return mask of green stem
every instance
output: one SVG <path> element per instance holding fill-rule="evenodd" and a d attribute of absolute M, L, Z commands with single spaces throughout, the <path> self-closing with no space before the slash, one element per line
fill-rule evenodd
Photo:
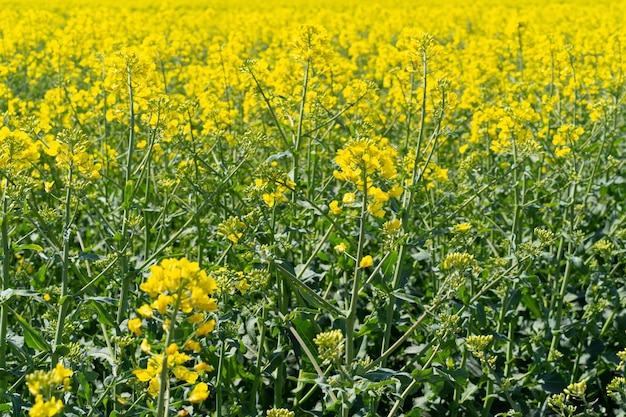
<path fill-rule="evenodd" d="M 265 93 L 259 81 L 253 71 L 251 67 L 244 67 L 245 72 L 247 72 L 252 78 L 256 85 L 258 90 L 266 104 L 271 116 L 273 121 L 277 128 L 285 146 L 288 146 L 288 140 L 284 130 L 283 130 L 269 98 Z"/>
<path fill-rule="evenodd" d="M 63 241 L 62 260 L 61 289 L 56 331 L 53 346 L 53 350 L 51 358 L 51 367 L 54 368 L 58 362 L 59 357 L 58 348 L 62 341 L 64 324 L 69 304 L 68 290 L 69 274 L 69 260 L 71 225 L 71 199 L 73 172 L 73 165 L 71 160 L 68 169 L 65 200 L 64 213 Z"/>
<path fill-rule="evenodd" d="M 302 90 L 303 88 L 300 105 L 299 116 L 293 151 L 292 160 L 293 180 L 296 185 L 297 190 L 299 186 L 299 168 L 300 150 L 302 139 L 302 131 L 306 98 L 309 78 L 310 66 L 310 58 L 306 62 Z M 292 193 L 292 201 L 295 202 L 296 197 L 296 193 Z"/>
<path fill-rule="evenodd" d="M 418 381 L 417 379 L 413 379 L 411 382 L 396 401 L 387 416 L 388 417 L 394 417 L 400 407 L 404 402 L 410 393 L 413 388 L 417 385 Z M 431 365 L 436 356 L 439 351 L 440 345 L 436 345 L 433 350 L 427 361 L 420 370 L 428 369 Z"/>
<path fill-rule="evenodd" d="M 402 206 L 402 227 L 407 228 L 414 195 L 413 191 L 422 174 L 419 171 L 419 165 L 421 154 L 421 145 L 424 132 L 426 114 L 427 84 L 427 57 L 425 52 L 422 57 L 423 63 L 423 72 L 422 77 L 423 91 L 421 107 L 420 126 L 413 161 L 413 168 L 411 178 L 411 182 L 404 196 Z M 395 307 L 396 298 L 393 292 L 397 290 L 400 284 L 405 255 L 407 248 L 403 243 L 399 250 L 393 273 L 391 292 L 389 296 L 386 313 L 386 321 L 384 330 L 383 341 L 381 348 L 381 353 L 386 351 L 390 344 L 392 325 Z M 414 89 L 413 82 L 413 73 L 411 76 L 411 96 L 409 105 L 412 103 L 412 97 Z M 405 147 L 408 148 L 409 131 L 407 126 L 407 134 Z M 410 123 L 411 112 L 409 107 L 409 111 L 407 123 Z M 382 366 L 386 366 L 386 360 L 383 360 Z"/>
<path fill-rule="evenodd" d="M 168 417 L 169 413 L 169 408 L 166 403 L 166 399 L 169 399 L 169 383 L 167 362 L 169 356 L 167 350 L 171 343 L 176 326 L 176 322 L 183 288 L 182 284 L 178 289 L 169 325 L 167 332 L 163 355 L 162 362 L 162 366 L 160 378 L 160 383 L 157 406 L 157 417 Z"/>
<path fill-rule="evenodd" d="M 220 354 L 218 364 L 217 374 L 216 389 L 216 417 L 221 417 L 222 411 L 222 402 L 223 404 L 221 382 L 224 363 L 224 357 L 225 349 L 224 344 L 226 343 L 222 340 L 220 348 Z"/>
<path fill-rule="evenodd" d="M 119 248 L 122 273 L 122 283 L 119 306 L 117 314 L 117 323 L 121 323 L 127 313 L 130 287 L 130 281 L 132 277 L 129 273 L 128 258 L 126 254 L 127 246 L 126 241 L 128 224 L 130 213 L 130 205 L 134 192 L 134 188 L 131 181 L 132 165 L 132 159 L 135 143 L 135 136 L 134 129 L 135 125 L 134 102 L 132 79 L 130 67 L 127 67 L 127 77 L 129 96 L 129 132 L 126 165 L 124 189 L 123 190 L 123 213 L 121 234 L 121 238 Z"/>
<path fill-rule="evenodd" d="M 1 283 L 3 291 L 8 289 L 10 285 L 10 258 L 8 228 L 7 222 L 8 218 L 8 200 L 6 194 L 7 183 L 3 186 L 2 205 L 1 242 L 3 255 L 2 260 L 2 281 Z M 6 366 L 7 334 L 7 328 L 8 312 L 5 303 L 0 303 L 0 369 L 4 370 Z M 0 379 L 0 391 L 5 392 L 7 387 L 8 382 L 5 376 Z"/>
<path fill-rule="evenodd" d="M 575 248 L 574 249 L 573 235 L 575 227 L 575 222 L 574 209 L 577 187 L 577 182 L 572 182 L 570 193 L 570 217 L 569 238 L 570 240 L 568 244 L 566 264 L 564 273 L 561 282 L 560 288 L 556 302 L 556 312 L 554 326 L 552 332 L 552 338 L 550 346 L 549 354 L 551 357 L 557 348 L 560 341 L 561 329 L 561 324 L 563 308 L 567 287 L 572 270 L 572 263 L 571 259 Z"/>
<path fill-rule="evenodd" d="M 266 326 L 265 323 L 267 315 L 265 305 L 261 305 L 261 316 L 257 323 L 259 330 L 259 337 L 257 353 L 257 360 L 255 366 L 255 378 L 251 393 L 252 402 L 249 412 L 256 412 L 257 405 L 259 400 L 259 385 L 262 380 L 261 370 L 262 364 L 262 359 L 264 354 Z"/>
<path fill-rule="evenodd" d="M 349 306 L 349 311 L 346 320 L 346 349 L 345 353 L 346 365 L 350 366 L 354 358 L 354 329 L 356 318 L 356 314 L 358 298 L 358 291 L 360 287 L 360 278 L 362 270 L 360 266 L 360 261 L 362 260 L 365 242 L 365 230 L 367 214 L 367 203 L 368 199 L 367 188 L 367 172 L 363 168 L 363 195 L 360 219 L 358 243 L 357 252 L 355 260 L 355 265 L 352 284 L 351 298 Z"/>

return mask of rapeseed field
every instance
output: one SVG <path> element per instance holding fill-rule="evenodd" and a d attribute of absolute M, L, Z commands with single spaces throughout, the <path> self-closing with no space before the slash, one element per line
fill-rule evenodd
<path fill-rule="evenodd" d="M 0 413 L 7 416 L 271 416 L 626 416 L 626 263 L 626 94 L 626 2 L 599 1 L 316 1 L 188 0 L 123 2 L 17 0 L 0 2 Z"/>

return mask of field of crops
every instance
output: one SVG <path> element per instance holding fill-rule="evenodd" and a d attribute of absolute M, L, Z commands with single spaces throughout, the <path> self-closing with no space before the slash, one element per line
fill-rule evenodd
<path fill-rule="evenodd" d="M 190 0 L 122 2 L 4 1 L 0 8 L 0 280 L 0 414 L 4 416 L 270 416 L 626 416 L 626 239 L 625 2 L 543 1 L 314 1 Z"/>

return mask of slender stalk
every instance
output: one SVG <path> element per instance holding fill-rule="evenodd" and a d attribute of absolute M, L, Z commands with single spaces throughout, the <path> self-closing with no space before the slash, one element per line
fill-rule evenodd
<path fill-rule="evenodd" d="M 576 198 L 577 184 L 574 180 L 571 185 L 570 194 L 570 215 L 569 230 L 570 240 L 568 244 L 566 264 L 564 273 L 562 278 L 559 292 L 557 297 L 555 310 L 556 312 L 554 326 L 552 332 L 552 338 L 550 346 L 549 354 L 551 357 L 557 348 L 560 341 L 561 331 L 561 322 L 563 309 L 564 299 L 572 270 L 572 260 L 571 260 L 574 250 L 573 233 L 575 229 L 574 212 L 574 207 Z"/>
<path fill-rule="evenodd" d="M 58 348 L 62 341 L 64 324 L 69 304 L 68 290 L 69 274 L 69 253 L 70 249 L 69 245 L 71 230 L 71 200 L 72 190 L 73 168 L 73 163 L 70 159 L 67 176 L 66 193 L 65 199 L 64 214 L 63 240 L 62 259 L 61 290 L 56 330 L 53 345 L 53 350 L 51 358 L 51 367 L 54 368 L 58 362 L 59 357 Z"/>
<path fill-rule="evenodd" d="M 521 191 L 519 188 L 520 181 L 519 174 L 519 158 L 516 140 L 512 136 L 513 156 L 514 161 L 513 178 L 514 187 L 513 192 L 513 218 L 511 226 L 509 250 L 509 256 L 512 260 L 514 268 L 518 266 L 516 251 L 518 243 L 521 241 L 521 224 L 520 220 L 521 210 L 525 203 L 526 185 L 525 177 L 522 176 Z M 509 280 L 506 284 L 506 288 L 502 295 L 500 313 L 497 326 L 497 333 L 502 334 L 507 324 L 507 314 L 509 307 L 511 291 L 515 288 Z M 483 416 L 488 416 L 495 399 L 493 395 L 494 381 L 490 378 L 487 384 L 483 412 Z M 508 379 L 510 371 L 510 363 L 512 359 L 512 350 L 513 340 L 509 337 L 505 342 L 505 350 L 506 354 L 505 361 L 504 377 Z M 512 336 L 513 328 L 513 321 L 508 322 L 508 334 Z"/>
<path fill-rule="evenodd" d="M 8 186 L 8 182 L 3 185 L 2 206 L 1 239 L 2 252 L 4 256 L 2 258 L 2 277 L 1 286 L 3 291 L 9 288 L 10 284 L 10 267 L 9 263 L 10 259 L 8 228 L 8 200 L 6 194 L 6 190 Z M 7 334 L 7 328 L 8 312 L 5 303 L 0 303 L 0 369 L 6 369 Z M 5 376 L 0 379 L 0 390 L 3 394 L 6 390 L 8 381 Z"/>
<path fill-rule="evenodd" d="M 220 346 L 220 353 L 219 357 L 217 373 L 216 390 L 216 417 L 221 417 L 222 413 L 222 402 L 223 404 L 221 382 L 224 363 L 224 355 L 225 351 L 224 342 L 223 340 Z"/>
<path fill-rule="evenodd" d="M 268 109 L 273 120 L 279 132 L 280 136 L 284 143 L 284 145 L 288 146 L 288 141 L 287 136 L 282 128 L 280 123 L 269 98 L 265 93 L 262 87 L 260 82 L 257 78 L 253 71 L 251 66 L 244 66 L 243 70 L 251 76 Z"/>
<path fill-rule="evenodd" d="M 126 243 L 128 223 L 130 214 L 130 204 L 134 190 L 131 183 L 132 159 L 135 143 L 135 134 L 134 130 L 135 126 L 134 101 L 132 79 L 131 68 L 127 65 L 127 77 L 129 97 L 129 133 L 124 186 L 123 193 L 123 203 L 124 201 L 120 246 L 119 247 L 122 273 L 122 283 L 119 306 L 117 314 L 117 322 L 120 323 L 124 318 L 127 313 L 128 307 L 128 300 L 130 288 L 130 281 L 132 277 L 129 273 L 128 258 L 126 254 Z"/>
<path fill-rule="evenodd" d="M 350 365 L 354 358 L 354 329 L 356 318 L 356 314 L 358 298 L 358 290 L 360 287 L 360 278 L 362 270 L 359 264 L 363 256 L 365 241 L 365 230 L 367 214 L 367 202 L 368 198 L 367 189 L 367 172 L 363 168 L 363 195 L 360 219 L 359 234 L 357 252 L 355 260 L 355 265 L 352 284 L 351 298 L 349 306 L 349 311 L 346 320 L 346 349 L 345 354 L 346 364 Z"/>
<path fill-rule="evenodd" d="M 302 130 L 307 92 L 309 77 L 311 59 L 308 59 L 305 64 L 305 69 L 302 90 L 303 88 L 300 105 L 298 125 L 292 152 L 292 162 L 293 180 L 296 185 L 296 190 L 299 185 L 299 178 L 300 150 L 302 139 Z M 296 193 L 292 193 L 292 201 L 295 201 L 296 197 Z"/>
<path fill-rule="evenodd" d="M 166 337 L 165 346 L 162 360 L 159 391 L 157 405 L 157 417 L 168 417 L 169 413 L 169 408 L 166 401 L 169 397 L 169 385 L 168 368 L 167 364 L 169 356 L 167 350 L 171 343 L 176 326 L 177 313 L 178 313 L 183 286 L 181 285 L 178 290 L 175 302 Z"/>
<path fill-rule="evenodd" d="M 259 336 L 257 354 L 257 360 L 255 366 L 255 378 L 251 393 L 252 401 L 249 412 L 256 412 L 257 405 L 259 400 L 259 385 L 262 379 L 261 371 L 262 363 L 262 359 L 264 354 L 266 327 L 265 322 L 267 315 L 265 305 L 261 305 L 261 316 L 257 323 L 259 330 Z"/>
<path fill-rule="evenodd" d="M 413 388 L 417 385 L 418 381 L 414 378 L 411 382 L 396 401 L 387 416 L 388 417 L 392 417 L 396 414 L 400 407 L 404 402 Z M 426 369 L 430 367 L 436 355 L 439 351 L 440 346 L 439 344 L 434 347 L 432 352 L 427 361 L 422 368 L 422 370 Z"/>
<path fill-rule="evenodd" d="M 419 165 L 421 154 L 421 147 L 424 130 L 426 114 L 427 84 L 427 57 L 425 51 L 422 58 L 423 68 L 422 78 L 423 90 L 420 120 L 420 126 L 413 161 L 414 162 L 411 179 L 411 183 L 404 195 L 402 206 L 402 225 L 404 229 L 408 226 L 409 214 L 413 201 L 414 195 L 413 191 L 420 176 Z M 393 292 L 399 288 L 407 246 L 403 244 L 400 247 L 394 268 L 391 292 L 389 296 L 386 313 L 386 320 L 381 351 L 382 352 L 386 351 L 390 344 L 392 323 L 395 308 L 396 298 Z M 414 90 L 412 73 L 411 78 L 411 99 L 409 105 L 412 101 L 412 95 Z M 408 147 L 408 141 L 409 133 L 407 127 L 407 136 L 405 146 Z M 383 360 L 382 366 L 385 366 L 387 360 Z M 410 123 L 410 107 L 409 110 L 409 119 L 407 123 Z"/>

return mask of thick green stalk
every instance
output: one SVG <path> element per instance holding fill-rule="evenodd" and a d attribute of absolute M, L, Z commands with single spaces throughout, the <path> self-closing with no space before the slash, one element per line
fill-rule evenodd
<path fill-rule="evenodd" d="M 216 417 L 221 417 L 222 413 L 222 405 L 223 401 L 222 396 L 222 389 L 221 384 L 223 368 L 224 365 L 225 343 L 223 340 L 220 346 L 220 354 L 218 364 L 217 374 L 216 389 Z"/>
<path fill-rule="evenodd" d="M 2 259 L 2 279 L 1 283 L 3 291 L 8 289 L 10 285 L 10 267 L 9 263 L 10 259 L 9 243 L 7 219 L 8 219 L 8 200 L 6 196 L 6 190 L 8 183 L 3 186 L 2 205 L 1 241 L 3 258 Z M 3 302 L 0 306 L 0 369 L 4 370 L 6 366 L 7 334 L 7 327 L 8 313 L 7 308 Z M 7 384 L 7 379 L 3 376 L 0 380 L 0 390 L 3 394 L 6 390 Z"/>
<path fill-rule="evenodd" d="M 566 264 L 564 273 L 562 278 L 559 292 L 556 301 L 556 310 L 554 326 L 552 332 L 552 338 L 550 346 L 549 355 L 552 356 L 557 348 L 560 341 L 561 331 L 561 323 L 564 300 L 570 276 L 572 272 L 572 263 L 571 258 L 573 254 L 575 245 L 573 241 L 572 241 L 575 228 L 575 220 L 574 209 L 576 197 L 577 183 L 573 180 L 570 190 L 570 213 L 569 232 L 570 240 L 568 244 Z"/>
<path fill-rule="evenodd" d="M 265 323 L 267 315 L 266 312 L 265 305 L 261 305 L 261 315 L 257 323 L 259 330 L 259 338 L 257 352 L 257 360 L 255 366 L 255 378 L 251 393 L 252 402 L 249 411 L 255 413 L 259 399 L 259 385 L 262 380 L 261 370 L 262 366 L 262 359 L 264 354 L 265 342 L 266 327 Z"/>
<path fill-rule="evenodd" d="M 412 170 L 411 183 L 404 195 L 402 206 L 402 223 L 403 229 L 407 227 L 409 219 L 409 215 L 414 196 L 413 190 L 418 180 L 419 172 L 419 163 L 421 155 L 421 146 L 424 133 L 426 117 L 427 83 L 427 57 L 425 52 L 422 58 L 423 66 L 422 81 L 423 87 L 423 91 L 421 107 L 420 126 L 413 161 L 414 165 Z M 395 308 L 396 298 L 393 292 L 399 288 L 406 249 L 406 245 L 402 244 L 400 247 L 394 268 L 391 291 L 389 295 L 389 300 L 387 306 L 385 327 L 381 349 L 381 353 L 386 351 L 390 345 L 391 333 L 394 312 Z M 387 360 L 383 360 L 382 366 L 385 366 Z M 411 89 L 411 100 L 412 102 L 413 85 Z M 408 147 L 408 131 L 406 147 Z M 413 84 L 413 74 L 410 79 Z"/>
<path fill-rule="evenodd" d="M 516 138 L 512 137 L 514 165 L 513 174 L 513 183 L 515 186 L 513 190 L 514 203 L 513 212 L 513 218 L 511 226 L 509 250 L 509 256 L 513 261 L 514 268 L 518 265 L 516 251 L 517 246 L 521 240 L 521 211 L 525 203 L 526 187 L 526 181 L 524 176 L 522 176 L 521 191 L 519 188 L 519 157 L 515 139 Z M 510 296 L 511 291 L 514 289 L 513 285 L 510 281 L 506 283 L 506 288 L 502 296 L 500 313 L 496 330 L 498 334 L 502 334 L 507 324 L 507 319 L 506 315 L 509 308 Z M 491 378 L 487 384 L 483 412 L 483 416 L 488 416 L 495 399 L 493 395 L 494 382 Z M 508 379 L 510 371 L 510 363 L 512 360 L 512 354 L 513 340 L 509 337 L 505 343 L 505 350 L 506 354 L 505 361 L 504 377 Z M 508 322 L 508 334 L 512 334 L 513 330 L 513 322 Z"/>
<path fill-rule="evenodd" d="M 296 189 L 299 187 L 299 179 L 300 149 L 302 145 L 302 131 L 306 98 L 308 85 L 311 59 L 306 60 L 302 92 L 297 129 L 292 152 L 292 162 L 293 180 L 296 185 Z M 292 198 L 294 202 L 297 196 L 296 193 L 292 193 Z"/>
<path fill-rule="evenodd" d="M 363 195 L 360 220 L 358 243 L 352 286 L 351 297 L 348 313 L 346 320 L 346 349 L 345 353 L 346 365 L 349 367 L 354 359 L 354 329 L 356 318 L 356 314 L 358 298 L 358 291 L 360 287 L 360 278 L 362 270 L 360 266 L 360 262 L 363 256 L 365 241 L 365 230 L 367 215 L 367 203 L 368 199 L 367 188 L 367 174 L 365 169 L 363 169 Z"/>
<path fill-rule="evenodd" d="M 51 367 L 54 368 L 58 362 L 59 357 L 58 348 L 62 341 L 64 324 L 69 304 L 68 288 L 69 276 L 69 260 L 71 225 L 71 198 L 73 174 L 73 165 L 71 160 L 68 169 L 66 189 L 66 194 L 64 210 L 63 244 L 62 257 L 61 292 L 60 297 L 56 331 L 53 346 L 53 350 L 51 358 Z"/>
<path fill-rule="evenodd" d="M 130 288 L 130 281 L 132 277 L 129 273 L 128 258 L 126 254 L 128 243 L 126 241 L 128 224 L 130 213 L 130 203 L 135 190 L 131 185 L 132 159 L 135 143 L 135 134 L 134 130 L 135 126 L 134 101 L 131 71 L 130 67 L 127 67 L 127 77 L 129 96 L 129 133 L 124 186 L 123 193 L 123 213 L 121 234 L 121 238 L 119 246 L 119 254 L 121 262 L 122 276 L 122 283 L 119 306 L 117 314 L 117 324 L 121 323 L 127 313 L 128 307 L 128 300 Z"/>
<path fill-rule="evenodd" d="M 157 405 L 157 417 L 168 417 L 169 413 L 169 405 L 167 404 L 169 401 L 169 382 L 167 362 L 169 356 L 167 350 L 172 342 L 173 335 L 176 328 L 176 322 L 183 288 L 181 286 L 178 290 L 174 306 L 167 333 L 163 355 L 160 379 L 160 384 Z"/>

